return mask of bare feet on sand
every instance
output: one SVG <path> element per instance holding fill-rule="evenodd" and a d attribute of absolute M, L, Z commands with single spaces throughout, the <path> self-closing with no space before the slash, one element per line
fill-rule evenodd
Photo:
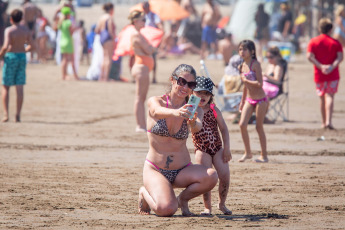
<path fill-rule="evenodd" d="M 256 159 L 255 162 L 258 163 L 267 163 L 269 161 L 268 158 L 267 158 L 260 157 Z"/>
<path fill-rule="evenodd" d="M 179 196 L 177 198 L 179 208 L 181 208 L 182 216 L 190 217 L 192 216 L 196 216 L 195 214 L 189 211 L 188 202 L 185 202 L 181 200 Z"/>
<path fill-rule="evenodd" d="M 138 206 L 138 210 L 139 214 L 144 215 L 149 215 L 151 210 L 148 204 L 145 200 L 143 196 L 143 190 L 146 188 L 142 187 L 139 190 Z"/>
<path fill-rule="evenodd" d="M 240 162 L 246 162 L 244 161 L 248 160 L 252 159 L 252 154 L 244 154 L 242 158 L 237 161 Z"/>
<path fill-rule="evenodd" d="M 202 212 L 200 214 L 204 216 L 211 216 L 212 215 L 211 210 L 211 209 L 204 208 L 206 209 Z"/>
<path fill-rule="evenodd" d="M 224 215 L 232 215 L 232 211 L 227 208 L 224 204 L 220 205 L 222 204 L 218 204 L 218 208 L 222 211 Z"/>
<path fill-rule="evenodd" d="M 4 116 L 2 120 L 3 123 L 10 121 L 9 120 L 8 116 Z"/>

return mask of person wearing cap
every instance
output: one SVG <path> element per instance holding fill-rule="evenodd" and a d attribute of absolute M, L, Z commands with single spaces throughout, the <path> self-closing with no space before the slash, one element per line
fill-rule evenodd
<path fill-rule="evenodd" d="M 62 56 L 61 66 L 62 68 L 62 79 L 66 81 L 67 75 L 67 67 L 69 61 L 72 65 L 72 68 L 74 77 L 77 81 L 79 79 L 77 75 L 74 60 L 74 51 L 72 33 L 79 27 L 73 27 L 71 19 L 70 21 L 71 9 L 68 7 L 62 7 L 61 12 L 62 16 L 58 24 L 58 28 L 61 32 L 60 44 L 60 48 Z"/>
<path fill-rule="evenodd" d="M 193 92 L 193 94 L 201 98 L 199 105 L 202 109 L 204 113 L 202 121 L 202 129 L 196 133 L 192 131 L 192 135 L 195 152 L 196 163 L 206 166 L 208 168 L 212 168 L 212 164 L 218 173 L 219 181 L 219 199 L 218 208 L 226 215 L 231 215 L 232 213 L 225 205 L 226 200 L 229 189 L 230 181 L 230 172 L 228 163 L 232 158 L 230 147 L 230 140 L 228 128 L 219 109 L 213 103 L 213 88 L 214 84 L 210 78 L 202 77 L 198 76 L 196 79 L 197 85 Z M 211 199 L 211 190 L 203 195 L 205 210 L 200 214 L 205 215 L 211 215 L 212 210 Z M 219 129 L 221 133 L 220 137 Z"/>

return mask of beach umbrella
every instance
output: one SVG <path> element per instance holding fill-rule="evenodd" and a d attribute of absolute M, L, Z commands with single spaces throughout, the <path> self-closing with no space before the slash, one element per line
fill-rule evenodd
<path fill-rule="evenodd" d="M 155 13 L 159 16 L 161 20 L 180 20 L 189 17 L 189 12 L 187 11 L 179 5 L 176 1 L 172 0 L 150 0 L 149 2 L 151 11 Z M 140 3 L 130 8 L 130 12 L 135 10 L 142 11 L 143 11 L 142 4 L 143 3 Z"/>
<path fill-rule="evenodd" d="M 131 38 L 132 34 L 136 32 L 134 25 L 126 25 L 128 26 L 124 27 L 118 35 L 118 40 L 116 48 L 114 52 L 114 54 L 113 59 L 116 60 L 118 56 L 132 55 L 134 54 L 132 49 L 131 46 Z M 164 34 L 165 33 L 161 30 L 153 27 L 147 26 L 140 30 L 140 32 L 147 40 L 152 46 L 157 47 L 158 47 L 161 41 Z"/>

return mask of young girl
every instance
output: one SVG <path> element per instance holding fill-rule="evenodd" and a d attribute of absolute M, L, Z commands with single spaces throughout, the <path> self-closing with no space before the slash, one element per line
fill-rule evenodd
<path fill-rule="evenodd" d="M 200 77 L 196 77 L 197 85 L 194 90 L 193 94 L 201 98 L 199 105 L 202 109 L 204 114 L 202 124 L 202 129 L 198 132 L 192 134 L 193 141 L 195 148 L 195 154 L 196 163 L 211 168 L 213 164 L 219 176 L 219 201 L 218 208 L 226 215 L 232 215 L 231 211 L 227 209 L 225 203 L 229 189 L 230 179 L 230 172 L 228 163 L 232 158 L 230 150 L 230 144 L 228 128 L 219 109 L 212 104 L 213 98 L 212 90 L 214 85 L 210 78 Z M 205 210 L 200 214 L 205 215 L 211 215 L 211 191 L 203 195 Z M 221 140 L 218 128 L 220 129 L 222 136 L 222 140 Z M 222 146 L 222 141 L 223 139 L 224 149 Z"/>
<path fill-rule="evenodd" d="M 66 6 L 61 9 L 62 16 L 63 15 L 59 22 L 58 27 L 60 29 L 61 33 L 60 44 L 60 48 L 62 56 L 61 66 L 62 68 L 62 79 L 66 81 L 67 75 L 67 67 L 69 61 L 72 65 L 73 75 L 75 79 L 75 80 L 79 80 L 79 78 L 76 71 L 74 59 L 74 53 L 73 40 L 72 35 L 74 31 L 78 29 L 79 28 L 72 26 L 71 16 L 72 10 L 68 7 Z"/>
<path fill-rule="evenodd" d="M 239 109 L 241 113 L 240 126 L 242 137 L 244 144 L 245 148 L 245 152 L 243 156 L 238 162 L 243 162 L 248 159 L 252 159 L 252 153 L 250 148 L 250 144 L 249 137 L 247 129 L 248 122 L 254 110 L 256 114 L 256 129 L 258 133 L 260 141 L 261 149 L 261 155 L 255 162 L 263 163 L 268 162 L 266 147 L 266 139 L 263 126 L 265 115 L 267 111 L 268 105 L 268 100 L 264 91 L 262 87 L 263 83 L 262 76 L 262 72 L 260 64 L 257 60 L 256 55 L 255 45 L 253 41 L 247 40 L 243 40 L 239 45 L 239 55 L 243 58 L 244 62 L 240 65 L 239 69 L 241 74 L 241 78 L 244 84 L 243 94 Z"/>

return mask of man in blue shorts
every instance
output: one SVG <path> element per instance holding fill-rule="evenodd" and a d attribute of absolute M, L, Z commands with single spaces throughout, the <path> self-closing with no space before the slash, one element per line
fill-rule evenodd
<path fill-rule="evenodd" d="M 8 111 L 9 99 L 9 90 L 10 86 L 16 86 L 17 100 L 17 106 L 15 120 L 16 122 L 20 122 L 20 115 L 24 97 L 23 92 L 23 87 L 26 82 L 26 56 L 25 52 L 30 51 L 33 47 L 32 37 L 30 32 L 26 26 L 20 25 L 20 20 L 21 22 L 24 13 L 20 10 L 16 9 L 11 12 L 10 17 L 10 21 L 12 26 L 6 28 L 4 35 L 4 42 L 3 46 L 0 51 L 0 59 L 4 58 L 3 74 L 2 79 L 2 102 L 4 109 L 4 114 L 2 122 L 7 122 L 9 119 Z"/>
<path fill-rule="evenodd" d="M 221 18 L 221 14 L 219 9 L 217 5 L 215 4 L 213 0 L 207 0 L 207 2 L 204 6 L 202 13 L 201 20 L 203 30 L 202 33 L 201 55 L 202 60 L 205 58 L 208 46 L 210 46 L 211 54 L 212 55 L 216 58 L 217 48 L 216 44 L 217 40 L 217 36 L 216 31 L 218 23 Z"/>

